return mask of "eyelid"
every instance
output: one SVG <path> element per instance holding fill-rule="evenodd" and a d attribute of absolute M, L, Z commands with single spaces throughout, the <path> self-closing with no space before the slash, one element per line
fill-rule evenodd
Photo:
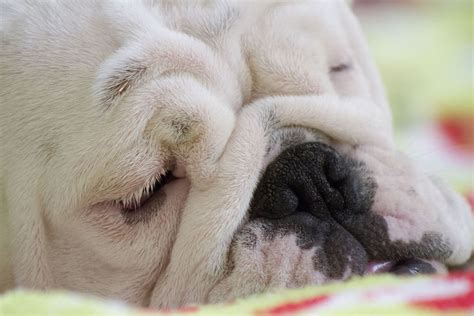
<path fill-rule="evenodd" d="M 352 64 L 349 62 L 343 62 L 345 63 L 341 63 L 334 66 L 330 67 L 330 72 L 340 72 L 348 70 L 352 68 Z"/>

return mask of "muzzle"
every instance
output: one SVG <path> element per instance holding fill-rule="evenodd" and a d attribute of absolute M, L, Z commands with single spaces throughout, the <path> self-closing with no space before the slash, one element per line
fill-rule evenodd
<path fill-rule="evenodd" d="M 264 229 L 266 237 L 270 239 L 283 235 L 292 234 L 296 235 L 298 248 L 307 249 L 314 247 L 318 249 L 313 257 L 314 269 L 322 273 L 329 279 L 342 279 L 346 273 L 360 275 L 377 272 L 390 272 L 402 274 L 432 273 L 437 271 L 430 262 L 408 257 L 401 253 L 391 251 L 385 220 L 370 211 L 377 187 L 376 183 L 362 163 L 343 156 L 330 146 L 319 142 L 309 142 L 287 148 L 268 165 L 255 191 L 250 210 L 250 222 L 259 222 Z"/>

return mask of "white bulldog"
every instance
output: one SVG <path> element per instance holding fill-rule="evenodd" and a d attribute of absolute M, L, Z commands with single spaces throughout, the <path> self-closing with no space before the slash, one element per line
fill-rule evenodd
<path fill-rule="evenodd" d="M 393 147 L 391 116 L 380 80 L 354 16 L 343 1 L 285 2 L 184 1 L 2 1 L 0 9 L 1 50 L 0 57 L 0 263 L 0 289 L 17 286 L 41 289 L 59 288 L 119 299 L 143 306 L 168 307 L 227 300 L 277 288 L 319 284 L 366 273 L 376 261 L 392 262 L 386 270 L 396 272 L 436 270 L 428 261 L 451 265 L 464 263 L 471 254 L 474 225 L 467 204 L 456 193 L 418 169 Z"/>

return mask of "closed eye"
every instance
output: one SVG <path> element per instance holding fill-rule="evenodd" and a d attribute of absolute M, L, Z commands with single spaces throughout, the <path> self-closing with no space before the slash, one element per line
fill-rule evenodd
<path fill-rule="evenodd" d="M 349 62 L 345 63 L 341 63 L 334 66 L 330 67 L 330 71 L 331 73 L 338 72 L 346 71 L 352 68 L 352 64 Z"/>
<path fill-rule="evenodd" d="M 126 198 L 115 201 L 120 207 L 124 212 L 132 212 L 136 211 L 140 208 L 145 205 L 148 200 L 155 194 L 158 194 L 162 188 L 174 180 L 175 178 L 170 170 L 168 170 L 163 174 L 146 185 L 140 190 L 136 192 L 130 196 Z"/>

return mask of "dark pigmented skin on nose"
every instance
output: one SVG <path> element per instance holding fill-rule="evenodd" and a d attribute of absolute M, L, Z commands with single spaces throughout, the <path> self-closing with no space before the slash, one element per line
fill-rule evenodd
<path fill-rule="evenodd" d="M 276 160 L 270 163 L 258 185 L 254 195 L 251 210 L 251 217 L 281 218 L 298 211 L 308 212 L 319 218 L 330 216 L 329 209 L 341 210 L 344 206 L 344 199 L 342 195 L 329 181 L 336 184 L 345 179 L 348 171 L 343 162 L 343 158 L 327 145 L 320 143 L 305 143 L 290 148 L 281 153 Z"/>
<path fill-rule="evenodd" d="M 360 185 L 359 178 L 349 179 L 351 170 L 348 166 L 347 161 L 327 144 L 313 142 L 297 145 L 282 152 L 267 168 L 258 185 L 254 195 L 250 213 L 251 219 L 258 220 L 265 224 L 265 233 L 269 239 L 277 235 L 296 234 L 299 248 L 308 249 L 318 245 L 318 249 L 313 258 L 315 269 L 334 279 L 342 278 L 348 268 L 352 274 L 363 274 L 367 264 L 367 255 L 362 245 L 338 223 L 332 218 L 332 211 L 343 212 L 349 203 L 359 209 L 368 208 L 366 196 L 354 188 Z"/>
<path fill-rule="evenodd" d="M 364 273 L 367 263 L 367 257 L 363 246 L 338 224 L 334 222 L 320 220 L 308 213 L 302 212 L 297 212 L 281 219 L 266 219 L 260 218 L 255 221 L 261 222 L 266 239 L 272 239 L 278 236 L 284 236 L 290 234 L 295 234 L 297 238 L 297 245 L 302 249 L 309 249 L 315 246 L 318 247 L 313 257 L 314 270 L 322 272 L 327 278 L 336 279 L 341 279 L 348 268 L 351 273 L 361 275 Z"/>
<path fill-rule="evenodd" d="M 250 213 L 251 217 L 282 218 L 296 212 L 307 212 L 322 220 L 330 220 L 334 212 L 343 213 L 350 209 L 351 214 L 362 214 L 367 212 L 372 204 L 376 188 L 376 183 L 365 170 L 362 164 L 344 158 L 328 145 L 316 142 L 298 144 L 282 152 L 267 168 L 258 185 L 254 194 Z"/>
<path fill-rule="evenodd" d="M 409 261 L 407 258 L 433 259 L 438 260 L 448 258 L 452 251 L 437 234 L 426 231 L 421 241 L 406 242 L 390 240 L 386 221 L 383 217 L 374 213 L 371 209 L 377 188 L 377 184 L 364 164 L 342 156 L 329 146 L 318 142 L 310 142 L 297 145 L 284 150 L 266 169 L 255 191 L 250 208 L 250 221 L 261 221 L 266 238 L 273 238 L 278 235 L 296 234 L 298 246 L 303 249 L 316 248 L 313 260 L 315 270 L 322 272 L 330 279 L 340 279 L 347 270 L 353 274 L 364 274 L 368 260 L 390 260 L 408 262 L 396 266 L 400 273 L 428 272 L 431 266 L 428 262 L 423 265 Z"/>

